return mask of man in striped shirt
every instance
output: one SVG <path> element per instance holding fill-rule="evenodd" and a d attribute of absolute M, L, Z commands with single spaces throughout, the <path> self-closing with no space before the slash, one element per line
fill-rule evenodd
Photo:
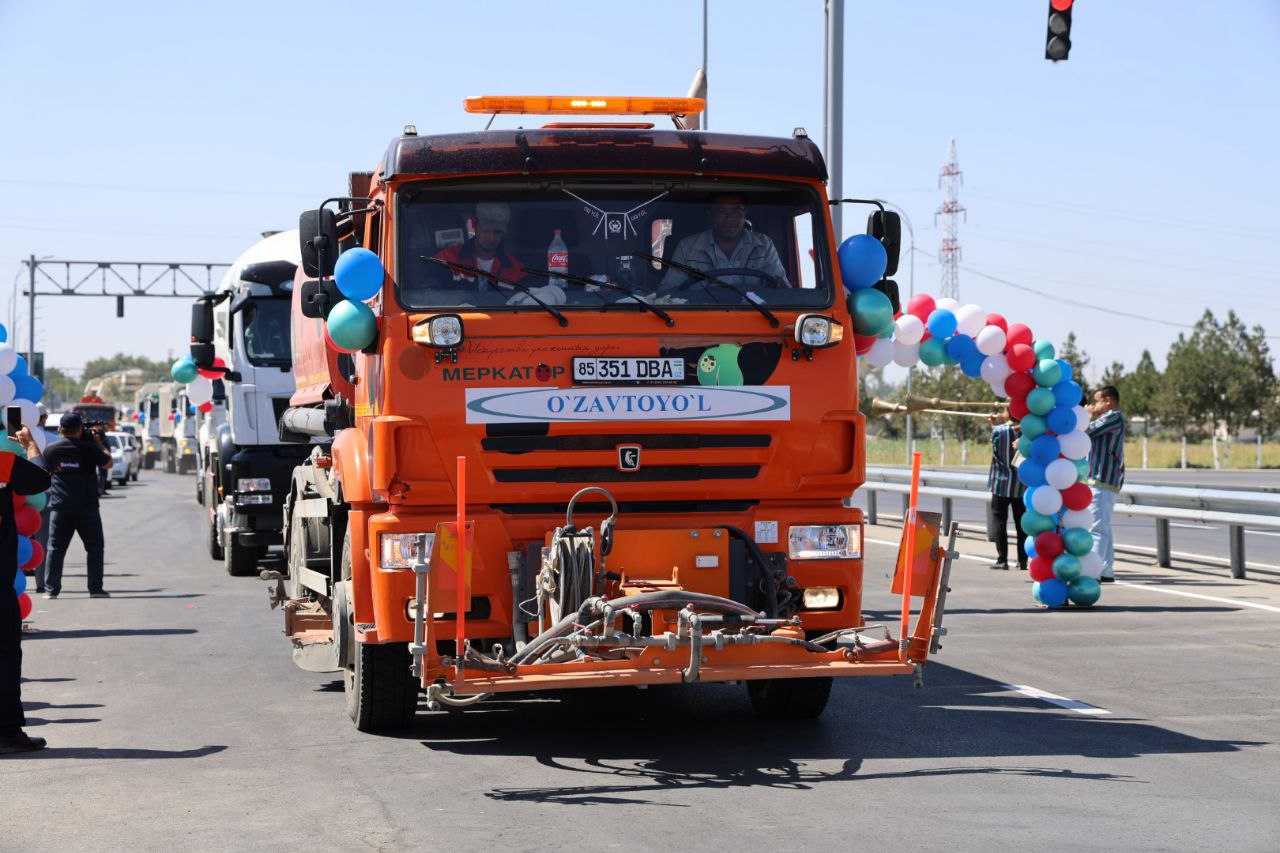
<path fill-rule="evenodd" d="M 1094 539 L 1094 549 L 1103 563 L 1101 582 L 1114 582 L 1114 541 L 1112 529 L 1112 513 L 1125 476 L 1124 443 L 1126 432 L 1125 420 L 1120 408 L 1120 394 L 1116 387 L 1108 385 L 1097 390 L 1089 410 L 1093 419 L 1085 430 L 1091 441 L 1089 480 L 1093 498 L 1092 508 L 1093 520 L 1090 529 Z"/>
<path fill-rule="evenodd" d="M 1025 508 L 1022 499 L 1024 487 L 1018 479 L 1014 464 L 1016 443 L 1020 434 L 1020 424 L 1010 418 L 1007 407 L 1002 417 L 993 416 L 989 421 L 992 425 L 992 459 L 989 471 L 988 487 L 992 495 L 988 528 L 988 539 L 996 544 L 997 559 L 989 568 L 1008 571 L 1008 538 L 1007 523 L 1010 510 L 1012 510 L 1019 568 L 1027 570 L 1027 559 L 1020 524 Z"/>

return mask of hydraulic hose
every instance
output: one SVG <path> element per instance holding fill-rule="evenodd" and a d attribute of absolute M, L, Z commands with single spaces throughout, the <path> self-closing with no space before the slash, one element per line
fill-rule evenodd
<path fill-rule="evenodd" d="M 762 551 L 754 539 L 738 528 L 730 525 L 722 525 L 721 529 L 726 530 L 730 536 L 743 542 L 757 568 L 764 587 L 767 603 L 766 615 L 770 618 L 777 618 L 779 614 L 779 609 L 776 584 L 776 579 Z"/>

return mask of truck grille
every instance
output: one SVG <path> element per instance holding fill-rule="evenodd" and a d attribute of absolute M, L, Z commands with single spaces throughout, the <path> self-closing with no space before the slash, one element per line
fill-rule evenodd
<path fill-rule="evenodd" d="M 491 474 L 498 483 L 562 483 L 567 484 L 613 482 L 668 482 L 735 479 L 751 479 L 757 476 L 760 470 L 760 465 L 656 465 L 642 468 L 636 471 L 621 471 L 614 467 L 599 466 L 583 467 L 494 469 Z"/>
<path fill-rule="evenodd" d="M 668 434 L 604 434 L 487 436 L 481 440 L 483 450 L 512 454 L 542 451 L 612 450 L 619 444 L 635 444 L 647 449 L 768 448 L 772 442 L 769 434 L 718 434 L 672 433 Z"/>

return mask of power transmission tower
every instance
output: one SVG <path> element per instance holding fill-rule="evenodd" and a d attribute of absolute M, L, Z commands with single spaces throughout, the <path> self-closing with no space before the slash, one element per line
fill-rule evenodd
<path fill-rule="evenodd" d="M 967 212 L 958 199 L 958 191 L 962 181 L 962 174 L 957 160 L 956 143 L 953 137 L 949 146 L 948 159 L 939 174 L 939 187 L 944 191 L 944 200 L 935 213 L 935 225 L 939 216 L 943 217 L 943 238 L 938 252 L 941 266 L 941 296 L 958 299 L 958 264 L 962 255 L 958 237 L 959 218 L 963 214 L 967 221 Z"/>

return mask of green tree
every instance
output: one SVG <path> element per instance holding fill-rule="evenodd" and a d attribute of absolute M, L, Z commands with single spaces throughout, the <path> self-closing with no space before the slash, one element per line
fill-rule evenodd
<path fill-rule="evenodd" d="M 46 367 L 44 384 L 46 393 L 45 401 L 52 411 L 60 410 L 68 403 L 78 401 L 82 394 L 83 386 L 81 382 L 69 374 L 56 367 Z"/>
<path fill-rule="evenodd" d="M 169 366 L 164 360 L 153 360 L 144 356 L 128 355 L 119 352 L 112 356 L 93 359 L 86 363 L 83 374 L 85 382 L 115 371 L 132 368 L 139 368 L 143 370 L 143 382 L 163 381 L 168 378 Z"/>
<path fill-rule="evenodd" d="M 1091 362 L 1089 355 L 1079 345 L 1074 332 L 1069 332 L 1067 337 L 1056 350 L 1057 357 L 1065 360 L 1072 366 L 1074 378 L 1084 388 L 1088 389 L 1088 383 L 1086 377 L 1086 372 Z"/>

